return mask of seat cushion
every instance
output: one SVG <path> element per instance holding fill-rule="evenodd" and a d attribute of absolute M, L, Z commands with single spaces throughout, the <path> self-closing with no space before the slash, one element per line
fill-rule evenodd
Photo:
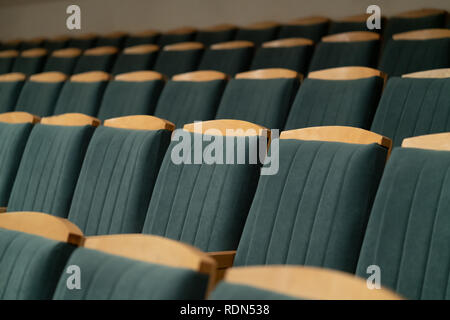
<path fill-rule="evenodd" d="M 10 112 L 15 109 L 17 100 L 21 92 L 21 90 L 25 82 L 23 81 L 9 81 L 5 82 L 0 82 L 0 113 Z"/>
<path fill-rule="evenodd" d="M 244 48 L 231 49 L 217 50 L 206 50 L 198 67 L 198 70 L 213 70 L 222 72 L 228 75 L 233 76 L 237 73 L 248 70 L 250 65 L 253 53 L 253 47 L 246 47 Z"/>
<path fill-rule="evenodd" d="M 18 99 L 15 111 L 22 111 L 30 113 L 37 116 L 44 117 L 52 115 L 60 92 L 65 82 L 55 82 L 57 83 L 43 82 L 27 81 L 22 90 Z"/>
<path fill-rule="evenodd" d="M 313 50 L 313 46 L 297 46 L 295 47 L 265 48 L 260 48 L 257 50 L 252 62 L 251 67 L 252 70 L 267 68 L 284 68 L 296 71 L 303 74 L 307 74 L 307 70 Z"/>

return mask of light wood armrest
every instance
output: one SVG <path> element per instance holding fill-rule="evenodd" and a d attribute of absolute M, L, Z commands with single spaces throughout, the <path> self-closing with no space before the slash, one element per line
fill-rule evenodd
<path fill-rule="evenodd" d="M 16 124 L 23 123 L 30 123 L 35 124 L 40 122 L 40 117 L 31 114 L 26 112 L 20 112 L 17 111 L 13 112 L 9 112 L 0 114 L 0 122 L 4 122 Z"/>
<path fill-rule="evenodd" d="M 0 213 L 6 213 L 7 211 L 7 207 L 0 207 Z"/>
<path fill-rule="evenodd" d="M 234 251 L 227 251 L 209 252 L 208 255 L 215 260 L 217 264 L 217 268 L 220 269 L 232 267 L 236 253 L 235 249 Z"/>
<path fill-rule="evenodd" d="M 82 244 L 83 240 L 83 234 L 77 226 L 66 219 L 39 212 L 13 212 L 9 213 L 0 214 L 0 228 L 17 231 L 28 233 L 48 238 L 54 240 L 64 242 L 78 246 Z"/>

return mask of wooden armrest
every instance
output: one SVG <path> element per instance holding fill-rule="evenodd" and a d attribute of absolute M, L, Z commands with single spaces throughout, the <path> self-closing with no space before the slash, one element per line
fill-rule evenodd
<path fill-rule="evenodd" d="M 0 213 L 6 213 L 7 211 L 7 207 L 0 207 Z"/>
<path fill-rule="evenodd" d="M 217 265 L 217 269 L 222 269 L 232 267 L 236 253 L 235 249 L 234 251 L 227 251 L 209 252 L 208 255 L 216 261 Z"/>

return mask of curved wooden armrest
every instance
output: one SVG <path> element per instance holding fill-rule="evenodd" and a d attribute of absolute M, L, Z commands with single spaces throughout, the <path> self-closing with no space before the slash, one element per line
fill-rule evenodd
<path fill-rule="evenodd" d="M 66 219 L 39 212 L 12 212 L 10 213 L 5 213 L 0 215 L 0 228 L 23 232 L 45 237 L 54 240 L 64 242 L 78 246 L 82 244 L 83 240 L 83 234 L 77 226 Z"/>
<path fill-rule="evenodd" d="M 217 264 L 217 268 L 220 269 L 228 268 L 232 267 L 236 253 L 235 249 L 232 251 L 224 251 L 212 252 L 208 252 L 208 255 L 215 260 Z"/>
<path fill-rule="evenodd" d="M 7 211 L 7 207 L 0 207 L 0 213 L 6 213 Z"/>

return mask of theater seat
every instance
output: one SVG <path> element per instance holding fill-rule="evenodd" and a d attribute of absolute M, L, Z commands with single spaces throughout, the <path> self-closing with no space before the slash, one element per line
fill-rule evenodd
<path fill-rule="evenodd" d="M 131 33 L 127 36 L 125 40 L 124 45 L 125 48 L 130 47 L 142 45 L 153 44 L 155 44 L 160 34 L 158 31 L 152 30 L 145 30 L 147 31 L 143 31 Z"/>
<path fill-rule="evenodd" d="M 157 44 L 161 47 L 177 43 L 193 41 L 196 33 L 196 29 L 191 27 L 179 27 L 181 28 L 176 28 L 165 32 L 160 35 L 157 41 Z"/>
<path fill-rule="evenodd" d="M 48 51 L 50 53 L 57 50 L 60 50 L 66 47 L 70 39 L 69 37 L 64 35 L 65 36 L 58 36 L 47 39 L 45 39 L 42 45 L 42 47 Z"/>
<path fill-rule="evenodd" d="M 354 31 L 356 32 L 341 33 L 323 37 L 321 41 L 317 45 L 311 60 L 309 72 L 323 69 L 347 66 L 362 66 L 375 68 L 377 64 L 378 60 L 380 36 L 376 33 L 370 32 Z"/>
<path fill-rule="evenodd" d="M 211 280 L 214 273 L 215 263 L 203 253 L 189 246 L 174 241 L 153 236 L 133 234 L 129 235 L 122 235 L 91 237 L 87 238 L 83 248 L 78 248 L 72 255 L 66 265 L 78 265 L 82 271 L 81 290 L 68 290 L 66 284 L 69 275 L 62 274 L 53 299 L 58 300 L 192 300 L 204 299 L 211 286 Z M 100 274 L 98 270 L 104 270 Z"/>
<path fill-rule="evenodd" d="M 79 58 L 82 53 L 81 49 L 75 48 L 65 48 L 67 49 L 54 50 L 48 58 L 43 69 L 44 72 L 48 72 L 52 71 L 61 72 L 67 75 L 71 75 Z"/>
<path fill-rule="evenodd" d="M 19 51 L 22 40 L 20 39 L 13 39 L 9 40 L 2 42 L 2 50 L 15 50 Z"/>
<path fill-rule="evenodd" d="M 134 71 L 151 70 L 156 60 L 159 51 L 159 47 L 157 45 L 149 44 L 145 44 L 126 48 L 118 55 L 114 65 L 112 69 L 112 74 L 116 75 L 118 74 L 130 72 Z"/>
<path fill-rule="evenodd" d="M 369 266 L 377 266 L 381 272 L 379 279 L 382 285 L 409 299 L 450 299 L 448 287 L 450 254 L 448 246 L 450 236 L 449 193 L 450 184 L 449 180 L 450 154 L 448 144 L 450 137 L 448 133 L 442 133 L 405 139 L 401 148 L 395 148 L 387 164 L 373 207 L 361 251 L 356 274 L 364 278 L 373 273 Z"/>
<path fill-rule="evenodd" d="M 330 26 L 328 32 L 331 35 L 340 33 L 344 33 L 358 31 L 370 31 L 380 33 L 384 28 L 386 21 L 385 17 L 381 17 L 381 29 L 377 29 L 369 30 L 367 27 L 367 21 L 371 14 L 362 14 L 358 15 L 350 16 L 334 20 L 330 22 Z"/>
<path fill-rule="evenodd" d="M 99 71 L 110 72 L 114 64 L 118 50 L 116 47 L 108 46 L 98 47 L 86 50 L 78 59 L 73 71 L 74 74 L 92 71 Z"/>
<path fill-rule="evenodd" d="M 323 36 L 327 34 L 328 29 L 329 25 L 329 19 L 324 17 L 307 17 L 293 20 L 286 23 L 281 26 L 278 35 L 278 39 L 297 38 L 304 38 L 312 40 L 314 42 L 318 42 Z"/>
<path fill-rule="evenodd" d="M 449 120 L 450 114 L 450 98 L 448 94 L 450 90 L 450 69 L 438 69 L 429 71 L 421 72 L 405 75 L 402 77 L 394 77 L 389 80 L 381 98 L 371 129 L 373 131 L 384 135 L 392 139 L 395 146 L 400 146 L 404 138 L 420 135 L 450 131 L 450 124 Z"/>
<path fill-rule="evenodd" d="M 28 76 L 36 73 L 40 73 L 43 68 L 47 54 L 47 50 L 40 48 L 31 49 L 27 50 L 21 52 L 19 56 L 16 58 L 12 67 L 12 72 L 18 72 L 23 73 Z"/>
<path fill-rule="evenodd" d="M 237 74 L 235 78 L 229 81 L 224 93 L 216 115 L 216 119 L 236 119 L 248 121 L 262 125 L 268 128 L 278 129 L 283 128 L 291 105 L 300 82 L 300 75 L 295 71 L 284 69 L 261 69 Z"/>
<path fill-rule="evenodd" d="M 257 47 L 258 46 L 265 42 L 275 39 L 277 35 L 280 26 L 278 23 L 270 21 L 266 21 L 264 22 L 260 22 L 247 25 L 239 28 L 236 33 L 235 40 L 242 40 L 254 42 Z"/>
<path fill-rule="evenodd" d="M 105 72 L 97 71 L 96 71 L 72 75 L 69 80 L 64 84 L 57 102 L 54 113 L 56 115 L 75 112 L 93 116 L 97 115 L 101 102 L 104 91 L 111 76 Z"/>
<path fill-rule="evenodd" d="M 159 97 L 164 86 L 164 75 L 153 71 L 136 71 L 115 76 L 114 81 L 110 81 L 106 88 L 98 114 L 98 118 L 101 120 L 129 115 L 149 115 L 153 114 Z"/>
<path fill-rule="evenodd" d="M 2 50 L 4 51 L 0 51 L 0 74 L 3 74 L 10 73 L 15 60 L 18 56 L 19 52 L 15 50 Z"/>
<path fill-rule="evenodd" d="M 21 42 L 18 50 L 23 51 L 29 50 L 32 49 L 41 48 L 44 42 L 44 38 L 42 37 L 38 37 L 34 38 L 22 41 Z"/>
<path fill-rule="evenodd" d="M 303 82 L 291 108 L 285 127 L 286 130 L 315 126 L 324 126 L 335 125 L 357 127 L 369 130 L 384 86 L 385 75 L 378 70 L 364 67 L 341 67 L 311 72 Z"/>
<path fill-rule="evenodd" d="M 164 46 L 157 58 L 153 69 L 169 77 L 171 77 L 176 74 L 188 72 L 196 70 L 200 61 L 201 57 L 203 53 L 204 45 L 198 42 L 184 42 L 165 46 Z"/>
<path fill-rule="evenodd" d="M 217 25 L 209 27 L 203 28 L 197 31 L 195 38 L 195 41 L 203 43 L 205 46 L 209 46 L 218 43 L 233 41 L 237 28 L 235 25 L 225 24 L 220 24 L 222 25 Z"/>
<path fill-rule="evenodd" d="M 93 47 L 94 46 L 97 39 L 97 34 L 88 33 L 87 34 L 83 34 L 75 37 L 72 37 L 68 42 L 67 47 L 70 48 L 77 48 L 82 50 L 86 50 Z"/>
<path fill-rule="evenodd" d="M 161 94 L 154 114 L 158 117 L 169 120 L 175 124 L 177 128 L 182 128 L 185 124 L 197 121 L 204 121 L 214 119 L 222 94 L 227 82 L 227 76 L 223 73 L 215 71 L 197 71 L 188 73 L 176 75 L 170 80 L 166 84 Z"/>
<path fill-rule="evenodd" d="M 106 120 L 104 125 L 96 130 L 90 142 L 78 180 L 69 214 L 68 219 L 74 223 L 87 235 L 117 234 L 124 233 L 141 233 L 151 195 L 162 160 L 169 144 L 174 125 L 167 121 L 152 116 L 132 116 Z"/>
<path fill-rule="evenodd" d="M 214 44 L 204 52 L 203 56 L 198 67 L 198 70 L 213 70 L 222 72 L 228 75 L 233 76 L 237 73 L 248 70 L 252 59 L 254 48 L 254 43 L 247 41 L 229 41 L 231 42 L 226 42 Z"/>
<path fill-rule="evenodd" d="M 98 47 L 107 46 L 112 46 L 118 48 L 123 48 L 124 43 L 127 36 L 127 33 L 123 32 L 113 32 L 108 34 L 102 35 L 99 36 L 96 42 L 96 46 Z"/>
<path fill-rule="evenodd" d="M 93 132 L 93 125 L 98 125 L 99 121 L 93 118 L 76 114 L 71 114 L 57 117 L 43 118 L 40 124 L 35 125 L 30 135 L 23 154 L 8 204 L 8 212 L 23 211 L 30 211 L 50 213 L 56 216 L 63 217 L 67 216 L 75 187 L 87 147 Z"/>
<path fill-rule="evenodd" d="M 0 75 L 0 114 L 5 112 L 9 112 L 14 110 L 18 98 L 20 94 L 22 88 L 25 82 L 26 76 L 21 73 L 10 73 L 8 74 L 4 74 Z"/>
<path fill-rule="evenodd" d="M 41 117 L 45 117 L 53 114 L 55 106 L 61 90 L 67 78 L 67 76 L 59 72 L 44 72 L 46 73 L 35 74 L 30 77 L 23 87 L 20 94 L 15 111 L 23 111 Z"/>

